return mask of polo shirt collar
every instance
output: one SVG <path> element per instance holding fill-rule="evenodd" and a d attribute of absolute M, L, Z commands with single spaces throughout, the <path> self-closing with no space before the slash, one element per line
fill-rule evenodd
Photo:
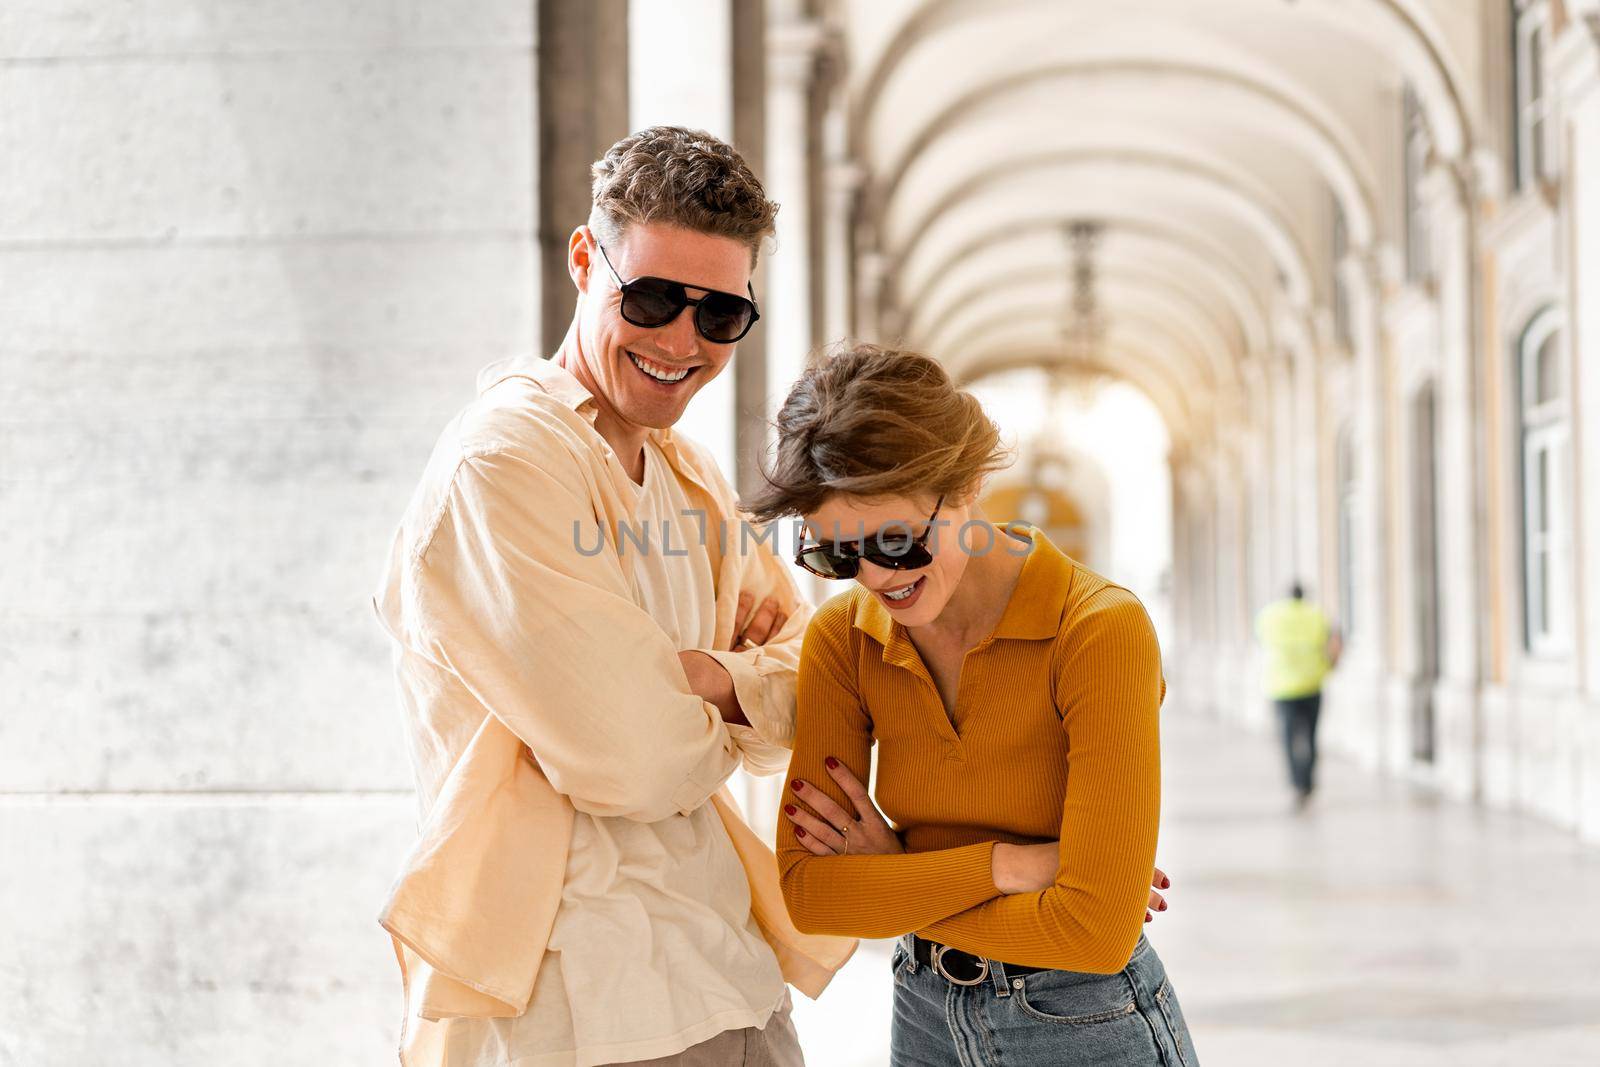
<path fill-rule="evenodd" d="M 992 633 L 990 638 L 1039 639 L 1057 636 L 1072 581 L 1073 567 L 1071 562 L 1039 528 L 1022 522 L 1003 522 L 994 524 L 1000 529 L 1028 535 L 1032 545 L 1002 617 Z M 887 661 L 902 655 L 911 647 L 905 627 L 893 619 L 888 609 L 873 594 L 867 593 L 859 602 L 853 625 L 879 643 Z M 1006 550 L 997 544 L 996 551 Z"/>

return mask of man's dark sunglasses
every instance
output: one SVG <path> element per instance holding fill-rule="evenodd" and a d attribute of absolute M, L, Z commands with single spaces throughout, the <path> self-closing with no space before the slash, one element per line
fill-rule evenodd
<path fill-rule="evenodd" d="M 934 528 L 934 520 L 942 506 L 942 494 L 927 521 L 927 528 L 918 536 L 912 537 L 908 528 L 901 533 L 892 529 L 901 524 L 891 523 L 889 531 L 881 530 L 870 539 L 870 545 L 862 542 L 801 544 L 796 553 L 796 563 L 811 573 L 827 579 L 849 579 L 857 576 L 862 558 L 885 569 L 912 570 L 929 566 L 934 560 L 926 543 Z"/>
<path fill-rule="evenodd" d="M 622 294 L 620 309 L 623 319 L 633 325 L 646 328 L 663 327 L 675 320 L 685 307 L 694 306 L 694 324 L 699 334 L 712 343 L 731 344 L 745 336 L 760 316 L 750 287 L 750 298 L 716 290 L 706 290 L 705 296 L 693 300 L 686 293 L 687 288 L 704 288 L 653 276 L 643 276 L 625 282 L 612 264 L 604 248 L 596 238 L 595 243 Z"/>

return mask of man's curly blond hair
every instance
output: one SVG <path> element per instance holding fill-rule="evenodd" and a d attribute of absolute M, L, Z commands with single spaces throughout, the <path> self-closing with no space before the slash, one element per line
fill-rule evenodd
<path fill-rule="evenodd" d="M 617 142 L 591 167 L 593 203 L 588 224 L 604 242 L 620 239 L 632 223 L 666 223 L 703 233 L 731 238 L 751 248 L 753 264 L 764 238 L 775 234 L 774 218 L 779 205 L 767 199 L 763 186 L 737 151 L 729 144 L 703 131 L 674 126 L 655 126 L 637 132 Z"/>

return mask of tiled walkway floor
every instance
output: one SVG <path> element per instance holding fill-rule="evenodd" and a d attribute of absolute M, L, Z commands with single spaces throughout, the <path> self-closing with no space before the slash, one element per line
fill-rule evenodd
<path fill-rule="evenodd" d="M 1319 767 L 1319 791 L 1309 811 L 1294 815 L 1272 739 L 1172 714 L 1164 724 L 1165 797 L 1160 864 L 1173 876 L 1172 909 L 1148 928 L 1182 1000 L 1199 1055 L 1206 1067 L 1489 1067 L 1596 1067 L 1600 1054 L 1600 851 L 1542 823 L 1450 803 L 1329 759 Z M 887 948 L 867 943 L 818 1003 L 797 997 L 796 1019 L 811 1067 L 879 1067 L 887 1063 L 888 995 Z"/>

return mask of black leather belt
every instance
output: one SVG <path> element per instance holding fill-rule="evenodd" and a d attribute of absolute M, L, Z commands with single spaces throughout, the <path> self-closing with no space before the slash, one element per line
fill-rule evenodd
<path fill-rule="evenodd" d="M 975 986 L 987 980 L 990 970 L 989 960 L 954 948 L 913 935 L 913 956 L 919 964 L 930 966 L 950 983 L 962 986 Z M 1042 967 L 1015 965 L 1005 962 L 1004 967 L 1008 977 L 1020 976 L 1048 969 Z"/>

